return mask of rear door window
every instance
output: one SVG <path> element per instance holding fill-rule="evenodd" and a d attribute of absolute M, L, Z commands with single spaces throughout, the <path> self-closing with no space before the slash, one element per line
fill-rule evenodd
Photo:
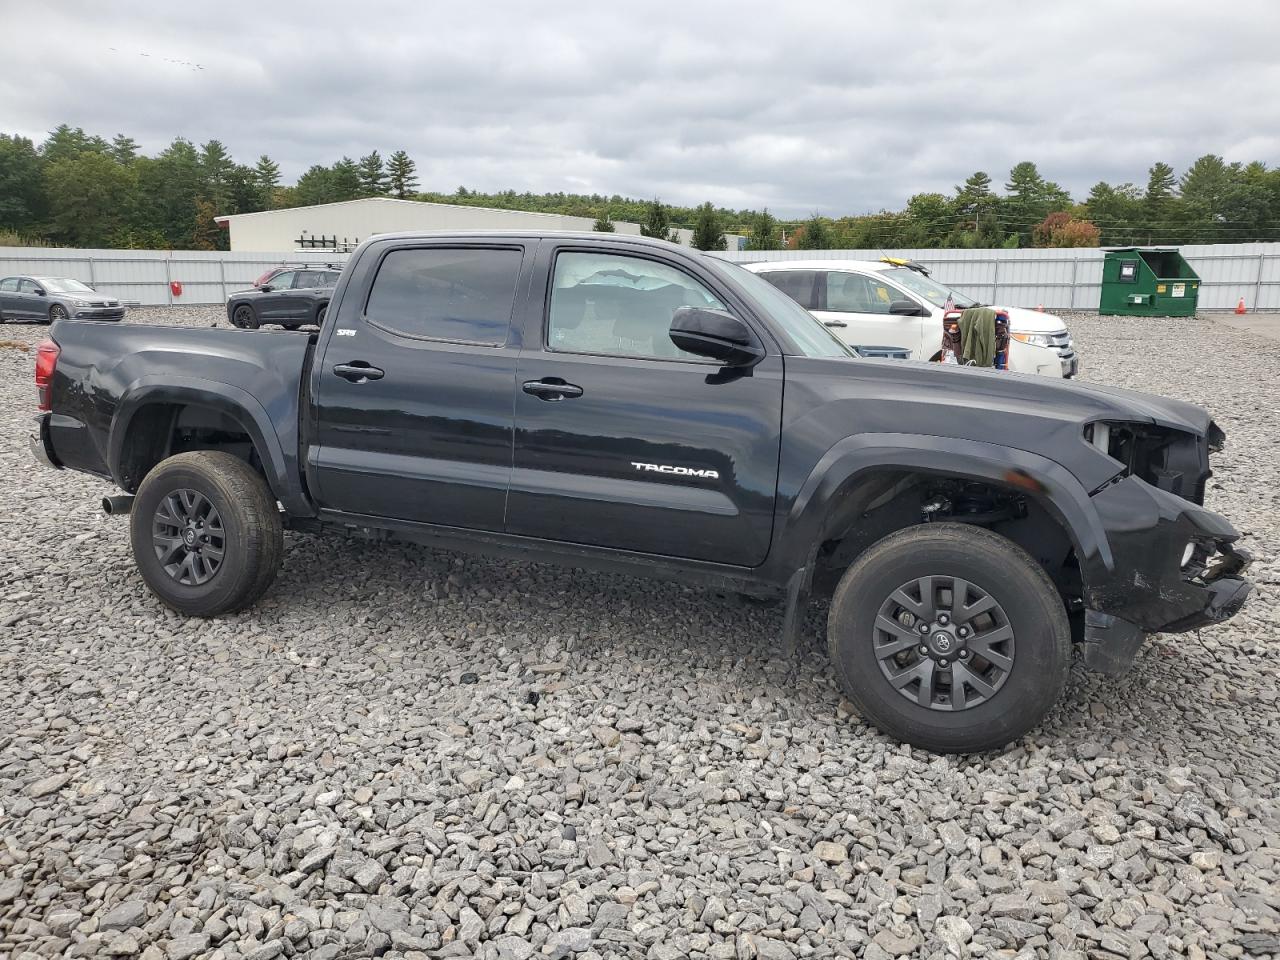
<path fill-rule="evenodd" d="M 517 248 L 432 248 L 397 249 L 388 252 L 380 265 L 365 308 L 365 320 L 373 326 L 404 337 L 501 347 L 508 337 L 523 252 Z"/>
<path fill-rule="evenodd" d="M 319 271 L 300 271 L 295 286 L 298 288 L 314 288 L 322 285 L 323 272 Z"/>
<path fill-rule="evenodd" d="M 818 308 L 814 297 L 815 281 L 815 271 L 783 270 L 763 272 L 757 274 L 802 306 L 810 310 Z"/>

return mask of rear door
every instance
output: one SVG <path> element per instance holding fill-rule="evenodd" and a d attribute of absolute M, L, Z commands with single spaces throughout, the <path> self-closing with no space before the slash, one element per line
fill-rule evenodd
<path fill-rule="evenodd" d="M 516 371 L 514 470 L 508 508 L 507 532 L 538 538 L 746 566 L 760 564 L 768 553 L 778 463 L 783 381 L 783 361 L 768 335 L 769 356 L 753 368 L 733 372 L 677 349 L 668 336 L 673 310 L 685 305 L 727 309 L 752 323 L 714 275 L 692 263 L 676 267 L 659 253 L 599 243 L 586 248 L 544 240 L 524 331 L 525 348 Z"/>
<path fill-rule="evenodd" d="M 328 325 L 331 330 L 313 376 L 315 444 L 308 450 L 309 476 L 322 507 L 354 514 L 501 532 L 511 471 L 513 423 L 512 396 L 519 345 L 511 335 L 511 318 L 519 289 L 527 289 L 533 241 L 461 243 L 376 243 L 364 252 Z"/>
<path fill-rule="evenodd" d="M 909 299 L 904 293 L 880 277 L 850 271 L 824 270 L 818 272 L 815 288 L 816 304 L 814 314 L 829 326 L 836 326 L 836 332 L 846 343 L 857 346 L 889 346 L 909 349 L 913 359 L 919 359 L 922 347 L 925 318 L 890 314 L 890 304 L 896 300 Z"/>
<path fill-rule="evenodd" d="M 279 321 L 289 323 L 303 323 L 309 321 L 316 294 L 315 289 L 325 284 L 326 271 L 302 270 L 296 273 L 293 289 L 282 295 Z"/>
<path fill-rule="evenodd" d="M 17 304 L 18 278 L 14 277 L 0 279 L 0 316 L 17 318 L 21 314 Z"/>

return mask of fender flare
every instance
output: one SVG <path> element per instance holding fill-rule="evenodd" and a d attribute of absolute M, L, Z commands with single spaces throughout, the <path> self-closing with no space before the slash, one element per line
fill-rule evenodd
<path fill-rule="evenodd" d="M 995 483 L 1019 489 L 1043 506 L 1060 524 L 1073 544 L 1084 575 L 1091 568 L 1112 571 L 1115 563 L 1102 520 L 1088 492 L 1068 470 L 1056 461 L 1015 448 L 973 440 L 913 434 L 878 433 L 854 435 L 837 442 L 819 459 L 792 500 L 782 525 L 782 541 L 788 545 L 785 554 L 791 570 L 803 563 L 814 542 L 820 537 L 827 517 L 840 498 L 873 472 L 900 470 Z"/>
<path fill-rule="evenodd" d="M 142 409 L 155 404 L 192 404 L 211 408 L 227 415 L 237 422 L 248 435 L 262 462 L 268 486 L 290 513 L 311 514 L 313 510 L 290 475 L 283 449 L 269 415 L 256 398 L 243 389 L 230 384 L 200 378 L 158 374 L 141 377 L 129 385 L 113 415 L 109 436 L 107 466 L 116 484 L 124 488 L 121 464 L 124 446 L 132 420 Z"/>

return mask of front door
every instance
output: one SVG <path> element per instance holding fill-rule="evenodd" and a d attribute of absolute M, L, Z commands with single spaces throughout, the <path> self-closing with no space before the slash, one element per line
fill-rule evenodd
<path fill-rule="evenodd" d="M 507 532 L 552 540 L 747 566 L 762 563 L 769 550 L 779 451 L 784 361 L 770 342 L 769 355 L 755 367 L 735 372 L 677 349 L 668 335 L 673 311 L 683 305 L 726 309 L 729 299 L 709 273 L 700 275 L 633 252 L 595 252 L 544 242 L 533 288 L 550 294 L 537 300 L 540 314 L 528 316 L 516 377 L 516 436 Z"/>
<path fill-rule="evenodd" d="M 832 327 L 845 343 L 857 346 L 887 346 L 910 349 L 912 359 L 922 359 L 921 355 L 926 317 L 891 315 L 889 306 L 896 300 L 907 299 L 905 294 L 882 279 L 858 273 L 832 270 L 819 272 L 815 286 L 816 301 L 815 316 Z"/>
<path fill-rule="evenodd" d="M 525 246 L 519 243 L 444 244 L 391 242 L 370 247 L 354 267 L 357 272 L 329 324 L 332 330 L 313 378 L 316 443 L 309 452 L 309 476 L 323 509 L 498 532 L 502 530 L 511 465 L 513 421 L 512 396 L 518 346 L 508 341 L 518 282 L 524 276 Z M 369 291 L 366 301 L 356 302 L 356 290 Z"/>
<path fill-rule="evenodd" d="M 42 295 L 44 288 L 35 281 L 29 278 L 20 278 L 18 286 L 18 292 L 13 299 L 16 312 L 25 319 L 43 320 L 48 318 L 49 300 L 46 292 Z"/>
<path fill-rule="evenodd" d="M 270 289 L 260 294 L 254 305 L 260 322 L 277 323 L 287 318 L 291 297 L 290 292 L 293 288 L 296 272 L 290 271 L 273 276 L 266 286 Z"/>

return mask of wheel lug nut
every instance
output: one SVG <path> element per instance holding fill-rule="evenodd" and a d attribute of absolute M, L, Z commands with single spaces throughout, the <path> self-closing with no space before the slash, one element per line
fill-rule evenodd
<path fill-rule="evenodd" d="M 969 656 L 969 652 L 966 650 L 961 650 L 959 654 L 960 658 L 964 659 Z"/>
<path fill-rule="evenodd" d="M 948 665 L 948 661 L 946 658 L 942 658 L 939 662 L 940 662 L 940 665 L 944 667 Z"/>
<path fill-rule="evenodd" d="M 949 617 L 945 614 L 941 614 L 938 618 L 938 622 L 942 625 L 946 625 L 949 621 Z"/>
<path fill-rule="evenodd" d="M 969 629 L 964 626 L 959 627 L 957 632 L 960 637 L 967 637 L 969 634 Z"/>
<path fill-rule="evenodd" d="M 929 632 L 929 628 L 928 624 L 921 622 L 918 627 L 918 631 L 922 634 L 926 634 Z"/>
<path fill-rule="evenodd" d="M 928 655 L 928 647 L 923 645 L 919 648 L 919 652 L 923 655 Z"/>

